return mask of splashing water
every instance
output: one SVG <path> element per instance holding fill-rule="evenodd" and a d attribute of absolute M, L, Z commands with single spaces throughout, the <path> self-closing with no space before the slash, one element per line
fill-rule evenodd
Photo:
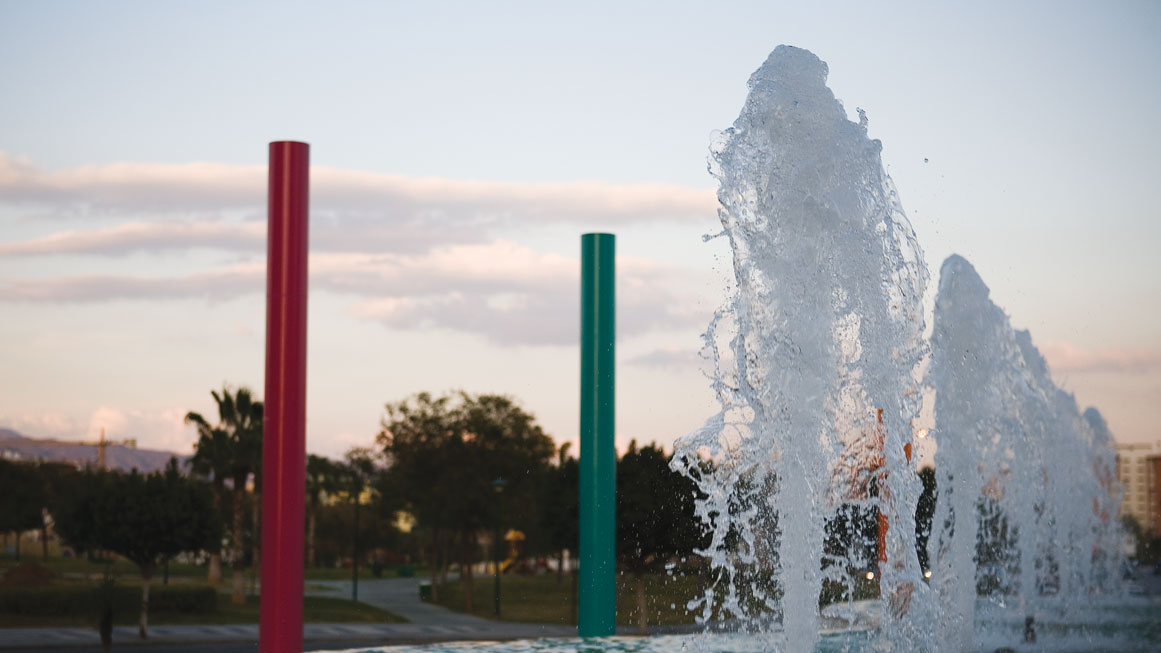
<path fill-rule="evenodd" d="M 707 620 L 736 621 L 743 629 L 760 630 L 780 621 L 789 650 L 810 650 L 819 636 L 819 596 L 825 584 L 837 586 L 842 596 L 855 596 L 851 569 L 876 565 L 863 547 L 827 547 L 826 524 L 840 513 L 864 517 L 877 512 L 887 521 L 886 564 L 880 566 L 880 584 L 895 616 L 886 627 L 896 640 L 918 637 L 916 614 L 931 603 L 914 595 L 926 592 L 913 547 L 915 506 L 920 487 L 905 455 L 921 399 L 915 371 L 924 354 L 922 298 L 928 277 L 921 251 L 880 159 L 880 142 L 868 138 L 866 116 L 854 123 L 826 85 L 827 65 L 808 51 L 781 45 L 749 80 L 750 92 L 739 119 L 713 143 L 710 170 L 720 181 L 720 219 L 734 252 L 735 296 L 706 332 L 706 340 L 719 370 L 714 384 L 723 408 L 702 429 L 676 442 L 677 466 L 693 476 L 707 496 L 697 507 L 713 538 L 703 553 L 711 559 L 717 582 L 693 607 Z M 717 330 L 724 321 L 733 321 L 732 369 L 719 356 Z M 714 463 L 708 468 L 697 463 L 704 455 Z"/>
<path fill-rule="evenodd" d="M 1038 524 L 1035 505 L 1042 504 L 1044 493 L 1011 493 L 1014 469 L 1024 487 L 1038 487 L 1034 477 L 1039 476 L 1033 451 L 1043 442 L 1043 433 L 1021 428 L 1020 413 L 1037 408 L 1039 403 L 1022 370 L 1022 354 L 1006 315 L 988 299 L 989 290 L 965 259 L 953 255 L 942 266 L 932 334 L 933 360 L 928 380 L 936 390 L 936 426 L 931 433 L 939 444 L 935 459 L 940 496 L 933 523 L 942 527 L 932 582 L 947 610 L 945 628 L 940 631 L 942 648 L 954 651 L 958 643 L 972 641 L 977 590 L 977 541 L 990 538 L 979 530 L 980 515 L 996 516 L 999 502 L 1027 496 L 1014 511 L 1013 519 L 1029 531 Z M 1006 541 L 990 541 L 996 553 L 988 558 L 993 579 L 1008 562 Z M 1022 565 L 1027 574 L 1020 576 L 1019 591 L 1028 600 L 1032 566 Z M 1025 559 L 1036 554 L 1025 546 L 1034 539 L 1022 536 L 1019 554 Z M 1023 454 L 1016 464 L 1016 450 Z M 990 531 L 1007 532 L 1002 527 Z"/>
<path fill-rule="evenodd" d="M 989 290 L 966 259 L 953 255 L 943 265 L 935 308 L 929 381 L 936 394 L 934 435 L 939 446 L 935 459 L 941 491 L 934 523 L 944 525 L 939 540 L 934 587 L 947 608 L 940 649 L 952 649 L 972 640 L 977 596 L 989 597 L 1002 606 L 1012 598 L 1011 611 L 1034 624 L 1049 612 L 1068 616 L 1090 611 L 1093 596 L 1119 592 L 1114 580 L 1119 561 L 1115 517 L 1120 492 L 1115 480 L 1111 434 L 1095 408 L 1080 416 L 1074 398 L 1053 384 L 1047 366 L 1027 331 L 1013 331 L 1004 312 L 989 299 Z"/>
<path fill-rule="evenodd" d="M 704 493 L 696 508 L 710 539 L 701 553 L 710 560 L 715 582 L 691 607 L 705 624 L 758 633 L 777 631 L 786 650 L 811 650 L 819 641 L 821 603 L 838 602 L 826 614 L 857 622 L 856 598 L 879 599 L 877 648 L 952 651 L 970 649 L 981 637 L 977 603 L 989 597 L 1013 619 L 1032 618 L 1026 637 L 1034 637 L 1036 619 L 1067 619 L 1070 599 L 1114 589 L 1117 491 L 1110 434 L 1095 410 L 1081 417 L 1071 396 L 1055 387 L 1027 332 L 1015 332 L 968 261 L 953 255 L 941 269 L 930 350 L 925 340 L 922 298 L 929 278 L 920 248 L 880 158 L 880 143 L 868 137 L 866 115 L 853 123 L 826 85 L 827 65 L 805 50 L 781 45 L 749 79 L 750 91 L 740 116 L 711 146 L 710 172 L 720 180 L 719 216 L 733 251 L 735 292 L 704 334 L 721 409 L 702 428 L 675 442 L 674 468 L 690 476 Z M 915 509 L 921 489 L 909 451 L 921 402 L 920 367 L 930 352 L 925 391 L 934 396 L 938 499 L 926 557 L 934 565 L 927 580 L 916 547 Z M 877 587 L 860 584 L 863 572 L 877 580 Z M 1004 622 L 989 608 L 989 623 Z"/>

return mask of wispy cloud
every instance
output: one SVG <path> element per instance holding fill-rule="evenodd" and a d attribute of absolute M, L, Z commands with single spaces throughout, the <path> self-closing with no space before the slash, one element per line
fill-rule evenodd
<path fill-rule="evenodd" d="M 309 257 L 311 292 L 325 291 L 352 296 L 351 314 L 396 328 L 440 328 L 475 333 L 500 344 L 570 344 L 576 341 L 579 294 L 579 265 L 576 259 L 539 252 L 509 241 L 498 240 L 483 244 L 455 245 L 415 254 L 317 253 Z M 265 265 L 253 261 L 176 277 L 92 276 L 0 282 L 0 301 L 44 303 L 78 303 L 125 300 L 201 299 L 218 302 L 264 290 Z M 657 327 L 701 326 L 708 318 L 697 311 L 696 299 L 681 291 L 691 285 L 687 272 L 641 259 L 622 257 L 619 261 L 619 332 L 629 336 Z"/>
<path fill-rule="evenodd" d="M 229 299 L 250 292 L 257 292 L 262 289 L 265 276 L 265 265 L 250 264 L 217 269 L 184 276 L 167 278 L 108 275 L 95 275 L 12 281 L 0 284 L 0 301 L 70 303 L 88 303 L 127 299 L 134 300 L 200 298 L 211 300 Z"/>
<path fill-rule="evenodd" d="M 503 221 L 526 219 L 561 221 L 607 222 L 712 219 L 717 202 L 712 191 L 662 184 L 613 184 L 601 182 L 543 183 L 509 183 L 374 173 L 314 166 L 311 172 L 311 201 L 314 212 L 375 212 L 407 220 L 422 215 L 468 220 L 484 218 Z M 0 152 L 0 201 L 55 206 L 62 215 L 76 215 L 78 210 L 116 216 L 150 213 L 180 214 L 237 209 L 262 209 L 265 199 L 266 167 L 259 165 L 244 166 L 213 163 L 162 164 L 120 163 L 49 172 Z"/>
<path fill-rule="evenodd" d="M 669 347 L 651 351 L 637 356 L 632 357 L 625 361 L 627 365 L 665 370 L 675 370 L 686 371 L 704 366 L 706 362 L 699 356 L 696 350 L 685 348 Z"/>
<path fill-rule="evenodd" d="M 25 436 L 37 438 L 54 438 L 63 437 L 75 439 L 81 435 L 83 430 L 71 416 L 60 412 L 48 412 L 31 414 L 10 414 L 0 413 L 0 425 L 10 427 Z"/>
<path fill-rule="evenodd" d="M 96 439 L 103 428 L 113 439 L 130 438 L 136 440 L 138 448 L 171 451 L 181 454 L 193 454 L 193 446 L 197 439 L 196 430 L 184 422 L 184 416 L 187 411 L 179 408 L 168 408 L 157 411 L 146 411 L 134 409 L 124 410 L 107 406 L 99 406 L 90 416 L 87 435 L 91 439 Z"/>
<path fill-rule="evenodd" d="M 92 210 L 113 212 L 216 210 L 231 208 L 261 206 L 266 173 L 264 166 L 238 166 L 208 163 L 164 164 L 118 163 L 100 166 L 85 166 L 69 170 L 49 172 L 39 169 L 30 160 L 13 158 L 0 151 L 0 201 L 45 204 L 71 208 L 77 204 Z"/>
<path fill-rule="evenodd" d="M 1082 349 L 1067 343 L 1058 342 L 1045 344 L 1040 349 L 1053 372 L 1143 372 L 1161 368 L 1161 351 L 1144 349 Z"/>
<path fill-rule="evenodd" d="M 0 256 L 89 253 L 126 254 L 135 251 L 157 251 L 203 247 L 230 250 L 256 250 L 265 247 L 265 225 L 258 223 L 233 223 L 217 221 L 177 222 L 153 223 L 131 222 L 113 227 L 86 231 L 65 231 L 38 238 L 0 244 Z"/>
<path fill-rule="evenodd" d="M 546 344 L 575 342 L 579 264 L 576 259 L 535 250 L 501 238 L 528 225 L 584 222 L 587 227 L 657 221 L 712 220 L 717 205 L 713 192 L 660 184 L 612 184 L 597 182 L 530 184 L 414 177 L 318 167 L 312 167 L 310 289 L 351 296 L 350 314 L 397 328 L 440 328 L 475 333 L 498 343 Z M 243 263 L 208 268 L 180 276 L 166 276 L 165 268 L 137 275 L 111 273 L 99 262 L 85 275 L 82 263 L 70 260 L 70 276 L 0 279 L 0 302 L 51 303 L 88 303 L 119 300 L 142 301 L 181 299 L 226 300 L 263 291 L 265 234 L 264 212 L 266 167 L 210 163 L 160 164 L 122 163 L 49 172 L 0 152 L 0 206 L 34 206 L 37 213 L 70 218 L 69 230 L 0 244 L 0 257 L 123 256 L 137 252 L 156 254 L 202 249 L 244 253 Z M 627 336 L 654 328 L 705 323 L 685 288 L 697 285 L 686 270 L 628 257 L 618 257 L 619 331 Z"/>
<path fill-rule="evenodd" d="M 212 219 L 208 220 L 179 220 L 160 222 L 130 222 L 114 226 L 79 231 L 70 230 L 21 241 L 0 242 L 0 256 L 87 255 L 122 256 L 135 252 L 155 253 L 205 248 L 227 251 L 262 252 L 266 245 L 266 224 L 259 221 L 240 222 Z M 482 225 L 452 224 L 435 216 L 426 219 L 396 220 L 389 217 L 344 213 L 312 216 L 310 230 L 311 250 L 317 252 L 408 252 L 423 251 L 448 242 L 477 243 L 487 239 Z"/>
<path fill-rule="evenodd" d="M 183 421 L 186 410 L 174 407 L 151 411 L 99 406 L 91 410 L 86 424 L 65 413 L 0 414 L 0 425 L 8 426 L 28 437 L 39 439 L 56 439 L 68 442 L 82 441 L 95 443 L 103 429 L 110 440 L 117 440 L 131 438 L 136 440 L 138 448 L 172 451 L 182 454 L 191 454 L 197 436 L 195 430 Z"/>

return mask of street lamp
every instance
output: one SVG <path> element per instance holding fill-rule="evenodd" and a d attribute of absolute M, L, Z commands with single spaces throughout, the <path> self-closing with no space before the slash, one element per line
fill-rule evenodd
<path fill-rule="evenodd" d="M 492 481 L 492 486 L 497 498 L 496 503 L 496 524 L 494 548 L 494 616 L 498 619 L 500 616 L 501 594 L 500 578 L 501 570 L 500 566 L 501 560 L 501 539 L 502 517 L 500 507 L 500 499 L 506 482 L 502 477 L 498 477 Z"/>
<path fill-rule="evenodd" d="M 358 601 L 358 572 L 359 554 L 359 506 L 361 490 L 361 480 L 357 471 L 353 471 L 353 480 L 352 491 L 354 502 L 354 509 L 353 520 L 354 524 L 353 541 L 352 572 L 352 592 L 351 601 Z"/>
<path fill-rule="evenodd" d="M 361 494 L 366 487 L 368 481 L 375 472 L 374 465 L 368 450 L 357 448 L 348 451 L 346 468 L 353 502 L 353 523 L 354 521 L 352 568 L 352 588 L 351 601 L 358 601 L 358 572 L 360 552 L 359 531 L 359 510 L 361 499 Z"/>

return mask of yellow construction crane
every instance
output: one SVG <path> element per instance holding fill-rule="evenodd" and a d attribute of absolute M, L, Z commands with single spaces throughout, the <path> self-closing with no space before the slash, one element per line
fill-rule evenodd
<path fill-rule="evenodd" d="M 98 453 L 98 467 L 102 470 L 106 470 L 106 451 L 108 446 L 115 445 L 125 446 L 136 449 L 137 443 L 135 439 L 115 440 L 106 440 L 105 433 L 105 429 L 102 427 L 99 440 L 95 442 L 84 442 L 78 443 L 87 446 L 93 446 L 97 447 Z"/>

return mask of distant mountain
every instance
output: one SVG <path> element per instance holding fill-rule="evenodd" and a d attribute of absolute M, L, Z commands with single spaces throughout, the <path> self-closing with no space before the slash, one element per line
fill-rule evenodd
<path fill-rule="evenodd" d="M 0 428 L 0 458 L 31 461 L 42 460 L 64 462 L 81 467 L 88 465 L 97 466 L 98 446 L 60 440 L 31 438 L 11 429 Z M 164 469 L 171 457 L 177 457 L 183 466 L 188 457 L 165 451 L 131 448 L 121 445 L 108 445 L 106 451 L 107 468 L 127 471 L 134 469 L 147 473 Z"/>

